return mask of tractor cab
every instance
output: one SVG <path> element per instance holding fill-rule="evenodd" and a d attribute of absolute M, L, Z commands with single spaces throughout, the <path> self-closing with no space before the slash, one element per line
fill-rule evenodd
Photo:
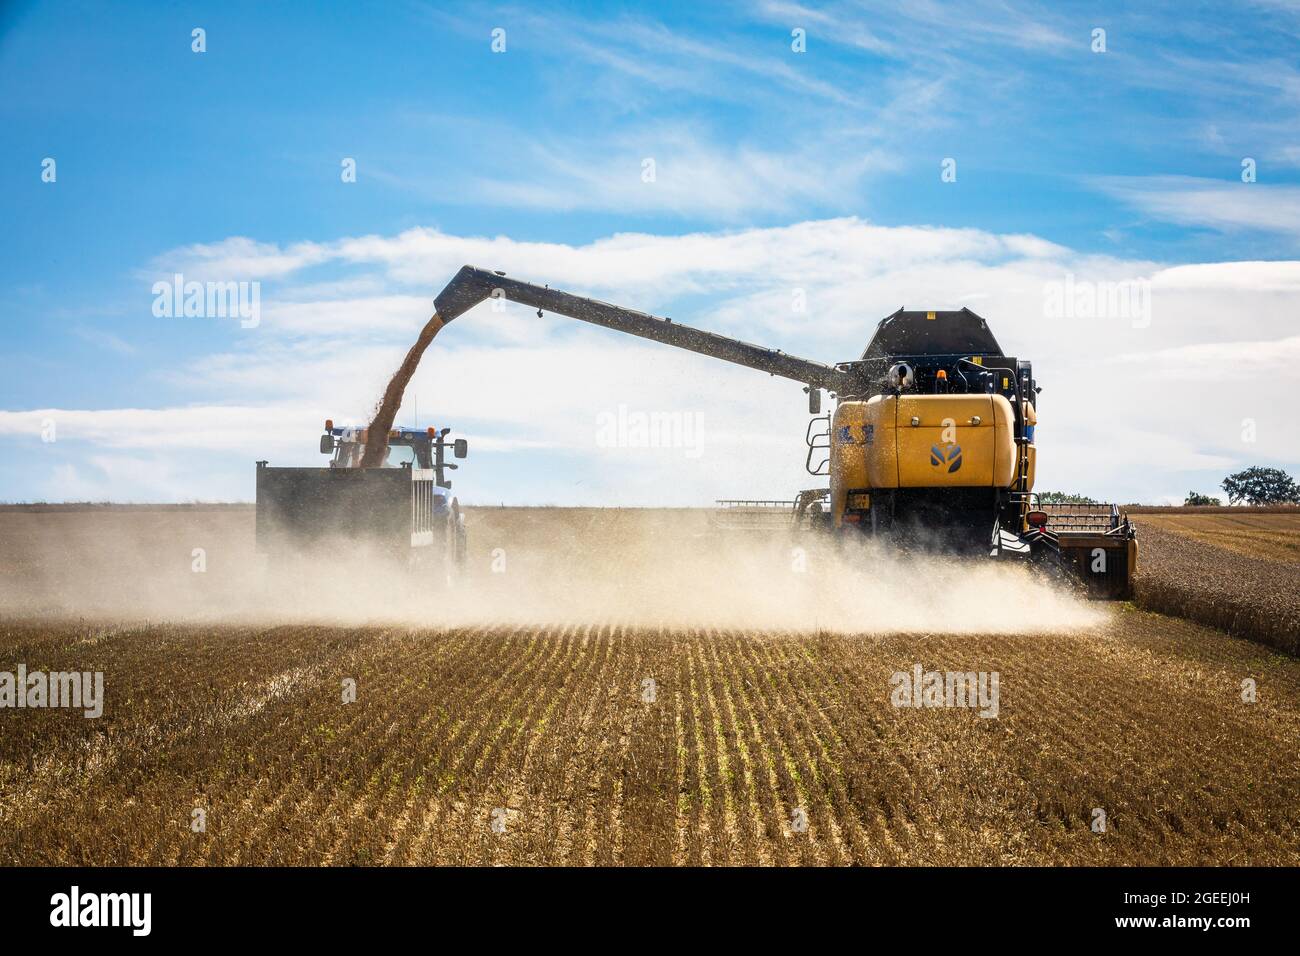
<path fill-rule="evenodd" d="M 468 445 L 465 439 L 446 440 L 451 428 L 438 429 L 431 427 L 425 430 L 394 429 L 389 432 L 384 468 L 407 468 L 436 471 L 436 485 L 441 488 L 451 488 L 451 482 L 445 478 L 445 471 L 458 469 L 458 465 L 445 461 L 446 449 L 451 448 L 453 457 L 460 459 L 467 457 Z M 329 468 L 350 469 L 359 468 L 366 444 L 368 428 L 360 427 L 335 427 L 332 420 L 327 420 L 320 441 L 320 453 L 332 455 Z"/>

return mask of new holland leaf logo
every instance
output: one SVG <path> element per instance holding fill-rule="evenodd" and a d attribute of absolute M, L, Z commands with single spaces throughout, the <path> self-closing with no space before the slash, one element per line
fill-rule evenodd
<path fill-rule="evenodd" d="M 932 445 L 930 457 L 931 466 L 939 467 L 947 463 L 947 473 L 955 473 L 960 469 L 962 461 L 962 451 L 959 445 L 949 443 L 946 449 L 938 445 Z"/>

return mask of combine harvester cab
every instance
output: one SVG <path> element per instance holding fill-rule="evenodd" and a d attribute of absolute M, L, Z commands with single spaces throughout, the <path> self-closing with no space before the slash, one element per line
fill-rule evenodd
<path fill-rule="evenodd" d="M 266 460 L 256 463 L 256 547 L 274 571 L 301 567 L 309 573 L 314 562 L 359 560 L 393 575 L 409 569 L 419 587 L 446 588 L 462 575 L 467 560 L 467 537 L 459 505 L 443 473 L 458 466 L 445 460 L 445 449 L 451 448 L 456 459 L 468 454 L 465 440 L 445 441 L 450 429 L 420 431 L 395 429 L 390 433 L 388 462 L 381 468 L 357 468 L 365 442 L 365 429 L 337 428 L 328 420 L 320 444 L 321 452 L 333 456 L 328 467 L 271 467 Z"/>

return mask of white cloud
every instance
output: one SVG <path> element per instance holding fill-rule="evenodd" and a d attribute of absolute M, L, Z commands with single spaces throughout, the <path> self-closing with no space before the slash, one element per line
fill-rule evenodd
<path fill-rule="evenodd" d="M 186 278 L 255 279 L 282 276 L 328 258 L 328 247 L 309 242 L 296 243 L 283 248 L 271 243 L 261 243 L 245 237 L 232 237 L 216 244 L 195 244 L 178 249 L 155 261 L 148 275 L 169 278 L 173 270 L 191 273 Z"/>
<path fill-rule="evenodd" d="M 1016 260 L 1062 261 L 1073 256 L 1070 250 L 1035 236 L 927 226 L 884 227 L 851 216 L 776 227 L 669 235 L 622 233 L 581 245 L 519 241 L 504 237 L 461 237 L 426 228 L 411 229 L 394 236 L 366 236 L 316 244 L 294 244 L 292 254 L 270 243 L 260 252 L 278 268 L 292 255 L 304 264 L 378 268 L 387 282 L 432 298 L 454 271 L 465 262 L 597 294 L 616 292 L 663 301 L 685 294 L 719 293 L 765 285 L 814 284 L 887 275 L 920 263 L 946 264 L 957 260 L 991 264 Z M 193 246 L 158 257 L 164 263 L 201 259 L 223 274 L 235 274 L 240 267 L 257 273 L 261 267 L 239 239 L 202 246 Z M 322 327 L 339 330 L 338 309 L 364 306 L 372 317 L 366 326 L 384 325 L 386 317 L 375 318 L 373 307 L 403 308 L 400 298 L 305 300 L 294 292 L 269 301 L 292 302 L 294 311 L 310 308 L 333 315 Z M 287 315 L 284 325 L 309 332 L 311 324 L 298 315 Z"/>
<path fill-rule="evenodd" d="M 1108 177 L 1097 180 L 1097 185 L 1108 194 L 1160 220 L 1181 225 L 1207 227 L 1219 230 L 1255 229 L 1287 235 L 1293 239 L 1300 238 L 1300 186 L 1226 181 L 1180 176 L 1156 176 L 1152 177 Z"/>
<path fill-rule="evenodd" d="M 413 316 L 432 312 L 432 296 L 396 295 L 377 295 L 360 298 L 318 298 L 302 301 L 271 301 L 263 303 L 261 322 L 270 330 L 311 337 L 338 336 L 353 336 L 371 333 L 391 333 L 404 334 L 409 331 Z"/>
<path fill-rule="evenodd" d="M 168 476 L 174 499 L 195 498 L 191 487 L 230 488 L 222 497 L 249 497 L 251 460 L 318 464 L 315 437 L 323 419 L 364 422 L 445 280 L 465 261 L 635 307 L 826 362 L 856 358 L 881 317 L 899 308 L 970 306 L 988 319 L 1004 350 L 1033 360 L 1042 386 L 1040 485 L 1138 501 L 1184 493 L 1189 482 L 1243 463 L 1297 463 L 1288 413 L 1295 390 L 1300 261 L 1176 265 L 1085 255 L 1036 237 L 934 227 L 884 227 L 847 217 L 778 227 L 666 236 L 623 233 L 580 245 L 455 236 L 430 229 L 280 247 L 235 240 L 178 252 L 218 266 L 227 260 L 268 275 L 264 324 L 227 349 L 166 373 L 191 403 L 157 409 L 11 411 L 0 413 L 0 435 L 37 444 L 43 419 L 55 418 L 61 447 L 174 465 L 150 473 Z M 797 384 L 513 305 L 498 314 L 485 303 L 441 332 L 412 381 L 399 421 L 423 424 L 448 424 L 470 438 L 474 452 L 457 479 L 467 500 L 701 505 L 716 497 L 783 496 L 818 482 L 803 472 L 804 398 Z M 635 411 L 699 414 L 708 443 L 694 458 L 677 449 L 603 448 L 596 441 L 596 416 L 622 404 Z M 1152 321 L 1048 318 L 1044 289 L 1070 275 L 1078 282 L 1150 280 Z M 132 471 L 95 468 L 95 488 L 138 500 Z M 200 451 L 229 459 L 224 485 L 191 464 Z M 1257 422 L 1257 441 L 1242 442 L 1243 419 Z M 795 289 L 806 290 L 807 311 L 793 309 Z"/>
<path fill-rule="evenodd" d="M 318 417 L 314 410 L 288 404 L 268 405 L 239 405 L 231 404 L 165 408 L 71 409 L 50 408 L 22 411 L 0 411 L 0 435 L 40 440 L 46 422 L 54 422 L 55 443 L 72 442 L 108 449 L 157 449 L 182 452 L 193 449 L 252 452 L 268 443 L 275 444 L 277 436 L 304 427 L 311 429 L 319 427 Z"/>
<path fill-rule="evenodd" d="M 1152 286 L 1161 290 L 1221 290 L 1260 293 L 1268 292 L 1300 295 L 1300 261 L 1288 260 L 1271 261 L 1242 261 L 1175 266 L 1164 269 L 1152 276 Z"/>
<path fill-rule="evenodd" d="M 1269 380 L 1282 381 L 1289 387 L 1295 384 L 1296 370 L 1300 368 L 1300 335 L 1284 339 L 1201 343 L 1151 351 L 1120 354 L 1109 360 L 1113 363 L 1140 367 L 1143 378 L 1150 381 L 1179 381 L 1194 380 L 1219 386 L 1250 381 L 1265 389 Z"/>

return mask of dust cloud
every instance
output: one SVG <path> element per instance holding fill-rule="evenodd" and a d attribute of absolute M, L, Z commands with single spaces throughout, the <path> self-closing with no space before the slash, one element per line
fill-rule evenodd
<path fill-rule="evenodd" d="M 84 513 L 0 514 L 0 614 L 150 620 L 452 627 L 617 623 L 625 626 L 845 633 L 1045 633 L 1096 627 L 1107 619 L 1105 605 L 1089 602 L 1018 563 L 899 554 L 862 540 L 846 545 L 806 533 L 733 532 L 710 528 L 704 511 L 516 508 L 467 509 L 471 547 L 465 573 L 452 588 L 443 587 L 436 566 L 410 567 L 352 541 L 326 541 L 312 551 L 270 560 L 252 550 L 252 509 L 213 513 L 107 511 L 87 517 Z"/>

